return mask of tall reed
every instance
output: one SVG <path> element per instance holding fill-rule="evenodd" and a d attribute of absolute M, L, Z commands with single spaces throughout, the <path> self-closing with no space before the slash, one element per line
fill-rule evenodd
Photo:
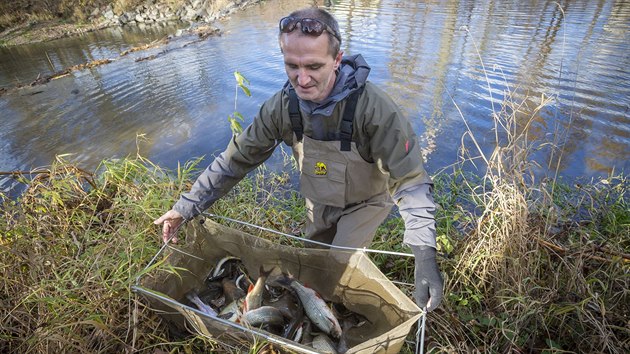
<path fill-rule="evenodd" d="M 629 245 L 630 231 L 630 213 L 625 195 L 628 185 L 625 175 L 612 175 L 600 182 L 594 181 L 576 188 L 565 185 L 555 178 L 535 179 L 533 153 L 545 146 L 561 157 L 562 146 L 530 138 L 529 132 L 545 107 L 555 101 L 553 96 L 532 97 L 511 89 L 506 80 L 502 106 L 491 111 L 495 129 L 495 148 L 489 156 L 480 147 L 472 131 L 468 129 L 463 140 L 461 165 L 475 163 L 482 171 L 480 178 L 469 179 L 465 173 L 456 173 L 445 178 L 465 196 L 450 202 L 458 203 L 461 199 L 470 207 L 466 210 L 457 210 L 452 203 L 438 213 L 438 226 L 441 219 L 455 216 L 465 221 L 458 224 L 459 233 L 438 228 L 438 240 L 445 235 L 454 244 L 441 264 L 447 276 L 447 297 L 443 308 L 430 315 L 436 328 L 430 343 L 435 351 L 478 352 L 562 352 L 567 351 L 620 353 L 626 351 L 630 342 L 630 331 L 624 323 L 625 314 L 630 313 L 629 283 L 630 259 Z M 437 189 L 436 195 L 451 191 Z M 459 112 L 467 127 L 466 117 Z"/>

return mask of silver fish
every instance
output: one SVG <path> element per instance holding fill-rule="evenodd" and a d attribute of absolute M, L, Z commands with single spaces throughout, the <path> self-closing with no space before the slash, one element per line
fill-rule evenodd
<path fill-rule="evenodd" d="M 199 297 L 196 292 L 192 291 L 191 291 L 186 294 L 186 296 L 191 302 L 197 306 L 199 310 L 208 315 L 212 317 L 213 317 L 217 316 L 217 312 L 210 306 L 202 301 Z"/>
<path fill-rule="evenodd" d="M 246 296 L 245 307 L 245 312 L 259 308 L 262 304 L 262 299 L 266 280 L 274 268 L 272 268 L 268 271 L 265 271 L 262 264 L 259 271 L 259 276 L 255 284 L 256 285 L 250 285 L 248 292 Z"/>
<path fill-rule="evenodd" d="M 319 295 L 316 291 L 303 285 L 289 274 L 281 281 L 287 284 L 295 291 L 303 305 L 305 313 L 311 320 L 316 327 L 334 338 L 339 338 L 341 334 L 341 328 L 338 321 L 324 300 Z"/>
<path fill-rule="evenodd" d="M 244 301 L 244 297 L 239 299 L 235 300 L 230 303 L 226 306 L 219 312 L 218 317 L 229 320 L 233 322 L 238 322 L 242 316 L 242 309 Z"/>
<path fill-rule="evenodd" d="M 325 335 L 324 334 L 320 334 L 314 337 L 311 345 L 312 347 L 320 352 L 324 353 L 328 353 L 337 354 L 337 350 L 335 347 L 335 345 L 332 340 Z"/>
<path fill-rule="evenodd" d="M 245 273 L 243 273 L 238 276 L 235 281 L 236 286 L 246 292 L 249 287 L 249 285 L 253 284 L 249 278 Z"/>
<path fill-rule="evenodd" d="M 304 328 L 305 327 L 301 326 L 299 327 L 298 328 L 296 332 L 295 330 L 295 334 L 292 338 L 284 336 L 284 337 L 292 340 L 299 343 L 302 339 Z"/>
<path fill-rule="evenodd" d="M 280 311 L 274 307 L 268 306 L 262 306 L 256 309 L 250 310 L 244 313 L 241 318 L 241 322 L 256 327 L 263 325 L 281 325 L 284 323 L 284 319 Z"/>
<path fill-rule="evenodd" d="M 229 270 L 227 266 L 229 262 L 240 262 L 240 258 L 233 256 L 226 256 L 218 261 L 216 265 L 209 276 L 208 275 L 207 281 L 210 282 L 218 280 L 224 277 L 229 275 Z"/>

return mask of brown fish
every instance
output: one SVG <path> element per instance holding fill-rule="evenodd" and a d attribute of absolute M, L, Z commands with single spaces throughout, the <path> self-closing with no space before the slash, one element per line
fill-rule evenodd
<path fill-rule="evenodd" d="M 221 281 L 223 289 L 223 293 L 226 299 L 225 303 L 229 304 L 238 299 L 245 297 L 245 292 L 241 289 L 237 287 L 234 279 L 227 278 L 223 278 Z"/>
<path fill-rule="evenodd" d="M 255 284 L 250 286 L 246 295 L 245 308 L 244 312 L 256 309 L 262 306 L 262 302 L 263 294 L 267 278 L 274 268 L 272 268 L 266 272 L 261 264 L 259 272 L 259 276 Z"/>

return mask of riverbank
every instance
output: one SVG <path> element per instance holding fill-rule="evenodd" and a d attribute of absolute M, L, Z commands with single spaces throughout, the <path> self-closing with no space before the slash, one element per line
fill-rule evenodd
<path fill-rule="evenodd" d="M 262 0 L 148 0 L 144 1 L 88 1 L 81 7 L 77 4 L 73 11 L 58 11 L 64 1 L 56 6 L 45 6 L 33 7 L 33 13 L 21 8 L 13 8 L 11 4 L 0 5 L 0 11 L 5 13 L 0 19 L 0 45 L 13 46 L 52 40 L 65 37 L 79 35 L 92 31 L 114 26 L 144 26 L 164 22 L 178 22 L 184 24 L 210 24 L 252 4 L 260 2 Z"/>
<path fill-rule="evenodd" d="M 550 353 L 571 352 L 620 353 L 630 350 L 629 316 L 629 208 L 627 197 L 628 176 L 615 175 L 578 184 L 551 179 L 533 181 L 533 174 L 520 170 L 495 170 L 496 162 L 486 175 L 470 175 L 457 168 L 434 176 L 437 211 L 438 260 L 446 282 L 445 299 L 441 307 L 427 317 L 426 348 L 432 352 L 469 353 L 481 352 Z M 28 189 L 17 201 L 6 201 L 0 209 L 0 264 L 3 289 L 0 295 L 0 353 L 73 352 L 99 353 L 144 352 L 159 354 L 166 352 L 221 352 L 221 345 L 196 335 L 186 337 L 170 332 L 166 323 L 128 288 L 161 246 L 159 230 L 151 221 L 169 208 L 181 192 L 187 190 L 199 167 L 194 160 L 175 171 L 167 171 L 140 157 L 104 161 L 97 171 L 88 171 L 62 159 L 32 175 L 17 176 Z M 289 183 L 287 174 L 267 174 L 260 170 L 238 186 L 209 211 L 292 234 L 301 228 L 305 212 L 302 199 Z M 396 213 L 378 231 L 371 248 L 408 252 L 401 244 L 404 223 Z M 390 279 L 410 284 L 414 264 L 404 257 L 380 257 L 373 260 Z M 500 166 L 518 168 L 527 165 L 522 153 L 497 143 Z M 523 134 L 515 141 L 528 144 L 528 130 L 509 128 L 509 133 Z M 415 338 L 410 336 L 403 353 L 412 353 Z M 522 114 L 527 105 L 518 105 L 519 109 L 505 110 Z M 150 271 L 178 272 L 165 266 Z M 480 166 L 486 159 L 470 159 Z M 409 296 L 412 289 L 401 285 Z"/>
<path fill-rule="evenodd" d="M 619 175 L 578 185 L 551 181 L 528 185 L 516 174 L 472 176 L 457 169 L 434 176 L 437 213 L 438 262 L 445 277 L 445 297 L 441 307 L 428 315 L 425 349 L 436 352 L 627 352 L 630 335 L 627 324 L 630 311 L 629 279 L 630 263 L 630 208 L 626 195 L 628 176 Z M 103 162 L 96 171 L 86 171 L 60 157 L 48 168 L 15 177 L 29 187 L 17 200 L 5 199 L 0 210 L 0 265 L 4 284 L 0 304 L 0 352 L 80 352 L 103 353 L 151 350 L 155 353 L 172 352 L 209 352 L 233 350 L 202 336 L 172 332 L 167 323 L 129 288 L 161 246 L 160 228 L 151 222 L 171 206 L 181 192 L 188 190 L 200 168 L 198 159 L 190 161 L 175 171 L 166 170 L 139 156 Z M 209 212 L 289 234 L 299 232 L 305 217 L 304 201 L 290 183 L 290 172 L 271 173 L 262 168 L 238 184 L 233 191 L 213 205 Z M 372 258 L 381 271 L 411 297 L 413 280 L 413 258 L 377 255 Z M 401 244 L 405 224 L 395 211 L 378 230 L 370 248 L 409 253 Z M 402 353 L 414 353 L 415 331 L 411 332 Z M 150 273 L 179 271 L 162 263 Z M 256 231 L 227 221 L 215 220 L 249 232 Z M 249 353 L 269 353 L 263 343 Z M 274 234 L 262 232 L 257 235 L 278 241 Z"/>
<path fill-rule="evenodd" d="M 51 15 L 37 16 L 38 20 L 19 24 L 7 29 L 0 34 L 0 45 L 11 46 L 52 40 L 70 36 L 76 36 L 89 32 L 114 26 L 136 26 L 143 27 L 174 22 L 180 24 L 179 29 L 173 33 L 162 38 L 127 50 L 114 57 L 91 61 L 65 68 L 55 72 L 38 76 L 34 81 L 16 84 L 13 88 L 0 87 L 0 96 L 27 87 L 31 87 L 45 84 L 53 80 L 64 77 L 74 71 L 111 63 L 132 52 L 165 46 L 175 37 L 190 34 L 194 35 L 180 46 L 183 47 L 210 37 L 220 35 L 220 30 L 211 23 L 226 18 L 231 14 L 262 0 L 199 0 L 189 1 L 149 0 L 126 11 L 121 10 L 113 11 L 116 7 L 110 4 L 95 8 L 91 13 L 86 23 L 68 23 L 66 19 L 51 19 Z M 171 48 L 157 54 L 136 58 L 136 61 L 151 60 L 176 48 Z"/>
<path fill-rule="evenodd" d="M 81 24 L 67 23 L 63 20 L 41 20 L 39 21 L 29 22 L 16 25 L 0 33 L 0 45 L 13 46 L 48 41 L 65 37 L 79 35 L 106 27 L 95 24 Z"/>

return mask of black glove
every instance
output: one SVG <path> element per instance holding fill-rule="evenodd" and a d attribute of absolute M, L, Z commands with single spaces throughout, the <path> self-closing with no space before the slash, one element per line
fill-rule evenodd
<path fill-rule="evenodd" d="M 443 280 L 436 261 L 436 249 L 429 246 L 411 246 L 415 259 L 415 291 L 414 295 L 418 306 L 423 309 L 428 306 L 427 311 L 431 311 L 438 307 L 442 299 L 443 293 Z"/>

